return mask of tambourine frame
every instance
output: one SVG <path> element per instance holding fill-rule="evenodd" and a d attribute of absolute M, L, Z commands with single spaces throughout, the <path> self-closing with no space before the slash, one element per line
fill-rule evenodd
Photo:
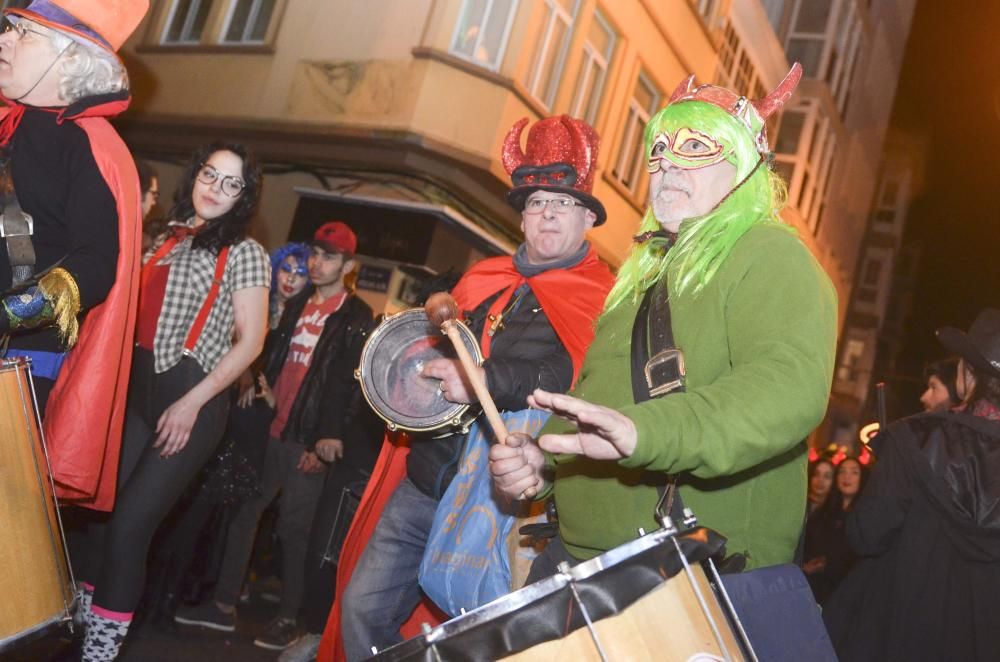
<path fill-rule="evenodd" d="M 390 336 L 411 323 L 418 323 L 422 320 L 426 324 L 428 336 L 440 340 L 449 351 L 449 356 L 454 356 L 454 352 L 446 335 L 439 329 L 431 324 L 422 308 L 415 308 L 400 312 L 387 318 L 371 333 L 362 351 L 360 365 L 355 371 L 355 378 L 359 381 L 364 397 L 375 412 L 386 424 L 389 430 L 401 430 L 420 433 L 440 432 L 448 434 L 454 431 L 466 432 L 475 418 L 470 404 L 451 403 L 440 414 L 440 420 L 436 419 L 426 423 L 418 423 L 411 420 L 404 420 L 405 416 L 397 410 L 384 394 L 378 392 L 370 371 L 390 369 L 387 365 L 374 365 L 380 349 Z M 483 359 L 478 342 L 470 329 L 460 321 L 455 322 L 466 348 L 477 364 L 482 365 Z"/>

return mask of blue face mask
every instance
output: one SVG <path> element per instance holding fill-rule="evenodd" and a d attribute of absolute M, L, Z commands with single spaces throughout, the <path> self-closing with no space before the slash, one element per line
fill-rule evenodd
<path fill-rule="evenodd" d="M 308 277 L 308 269 L 302 265 L 293 266 L 287 261 L 280 265 L 280 270 L 287 273 L 305 278 Z"/>

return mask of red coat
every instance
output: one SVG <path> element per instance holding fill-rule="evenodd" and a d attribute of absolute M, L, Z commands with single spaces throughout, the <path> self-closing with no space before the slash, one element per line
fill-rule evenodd
<path fill-rule="evenodd" d="M 115 282 L 104 301 L 87 312 L 82 321 L 78 341 L 66 358 L 49 398 L 43 425 L 57 495 L 62 501 L 109 512 L 113 507 L 137 308 L 141 238 L 141 197 L 137 172 L 132 155 L 107 119 L 124 111 L 130 102 L 127 98 L 89 107 L 78 115 L 60 117 L 64 121 L 74 121 L 88 136 L 98 168 L 114 197 L 117 205 L 119 250 Z M 14 104 L 0 129 L 0 133 L 13 134 L 21 109 Z"/>
<path fill-rule="evenodd" d="M 478 263 L 464 275 L 452 292 L 461 310 L 470 311 L 499 290 L 504 291 L 490 307 L 490 315 L 501 312 L 517 287 L 528 282 L 557 334 L 569 353 L 574 367 L 574 380 L 578 376 L 586 351 L 594 336 L 595 321 L 614 282 L 612 273 L 598 258 L 592 247 L 582 262 L 571 269 L 551 271 L 526 279 L 515 270 L 511 256 L 490 258 Z M 345 658 L 340 638 L 341 600 L 354 568 L 376 526 L 387 501 L 406 475 L 406 457 L 409 451 L 408 442 L 387 436 L 380 455 L 342 548 L 336 579 L 336 598 L 330 613 L 317 658 L 319 662 L 344 662 Z M 446 618 L 429 600 L 424 599 L 399 631 L 406 638 L 419 634 L 422 622 L 437 626 Z M 490 339 L 484 330 L 480 343 L 484 357 L 489 357 Z"/>

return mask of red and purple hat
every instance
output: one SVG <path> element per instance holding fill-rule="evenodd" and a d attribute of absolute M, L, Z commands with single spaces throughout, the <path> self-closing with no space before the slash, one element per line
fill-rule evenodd
<path fill-rule="evenodd" d="M 317 230 L 311 243 L 329 253 L 337 253 L 352 256 L 356 253 L 357 245 L 357 237 L 348 225 L 340 221 L 328 221 Z"/>
<path fill-rule="evenodd" d="M 517 211 L 522 211 L 528 196 L 534 191 L 543 190 L 570 194 L 581 202 L 597 216 L 594 226 L 604 224 L 607 215 L 602 203 L 591 195 L 595 173 L 600 137 L 588 123 L 565 115 L 541 119 L 529 129 L 526 146 L 523 150 L 520 143 L 521 133 L 530 120 L 525 117 L 514 124 L 504 140 L 501 159 L 515 187 L 507 194 L 507 200 Z"/>
<path fill-rule="evenodd" d="M 84 39 L 99 46 L 112 53 L 116 53 L 141 22 L 149 6 L 149 0 L 34 0 L 25 8 L 7 8 L 3 14 L 24 18 L 64 33 L 78 40 Z"/>

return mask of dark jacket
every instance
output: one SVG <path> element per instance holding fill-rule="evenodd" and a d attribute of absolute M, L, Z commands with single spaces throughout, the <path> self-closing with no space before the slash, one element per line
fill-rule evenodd
<path fill-rule="evenodd" d="M 874 441 L 878 460 L 859 502 L 847 519 L 848 540 L 861 558 L 832 597 L 823 614 L 840 660 L 995 660 L 1000 652 L 1000 423 L 962 413 L 923 414 L 894 423 Z"/>
<path fill-rule="evenodd" d="M 329 315 L 312 354 L 309 367 L 294 401 L 281 437 L 282 441 L 302 443 L 311 451 L 319 439 L 334 438 L 343 440 L 347 426 L 361 404 L 360 389 L 353 372 L 359 365 L 361 351 L 373 324 L 372 309 L 358 297 L 350 295 L 339 310 Z M 278 327 L 269 334 L 263 354 L 264 372 L 270 385 L 275 383 L 285 362 L 296 324 L 314 288 L 310 286 L 287 303 Z"/>
<path fill-rule="evenodd" d="M 573 374 L 571 358 L 541 308 L 533 292 L 528 288 L 515 309 L 504 317 L 505 323 L 491 340 L 491 356 L 483 363 L 488 389 L 500 411 L 516 411 L 527 407 L 527 396 L 536 388 L 557 392 L 567 392 L 571 385 Z M 457 471 L 457 465 L 466 436 L 460 433 L 435 439 L 415 435 L 407 460 L 407 476 L 415 486 L 428 496 L 440 499 Z M 489 308 L 501 293 L 497 292 L 478 306 L 465 320 L 475 337 L 481 337 Z"/>

